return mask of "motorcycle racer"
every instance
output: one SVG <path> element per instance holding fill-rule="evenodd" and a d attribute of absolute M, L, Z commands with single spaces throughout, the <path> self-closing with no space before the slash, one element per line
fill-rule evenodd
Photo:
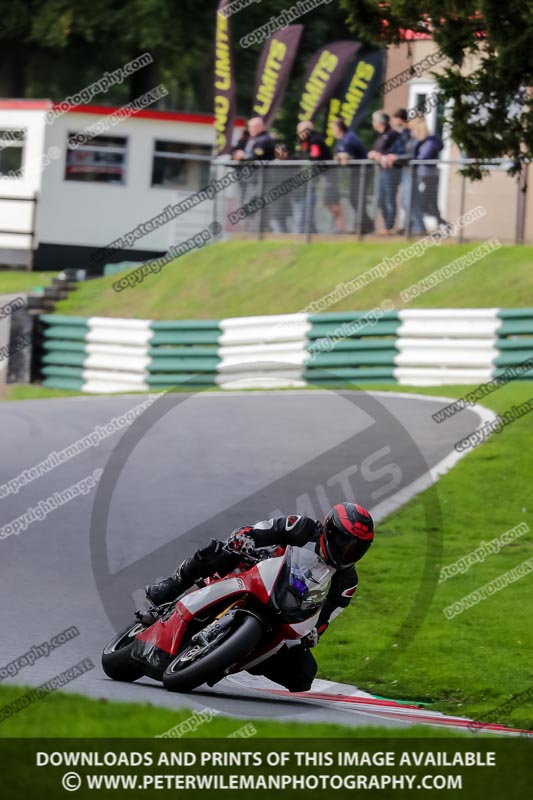
<path fill-rule="evenodd" d="M 246 552 L 269 546 L 304 546 L 310 544 L 325 562 L 335 570 L 327 597 L 320 614 L 316 628 L 298 643 L 287 643 L 275 654 L 249 671 L 254 674 L 260 674 L 294 692 L 308 691 L 317 672 L 317 664 L 310 651 L 318 642 L 332 620 L 348 606 L 357 588 L 358 578 L 354 564 L 361 559 L 371 545 L 374 535 L 374 525 L 370 513 L 362 506 L 356 503 L 347 502 L 333 506 L 322 523 L 304 515 L 292 515 L 265 520 L 234 530 L 225 543 L 215 539 L 180 564 L 175 574 L 158 583 L 146 587 L 147 597 L 156 607 L 172 601 L 200 580 L 216 575 L 224 577 L 237 568 Z"/>

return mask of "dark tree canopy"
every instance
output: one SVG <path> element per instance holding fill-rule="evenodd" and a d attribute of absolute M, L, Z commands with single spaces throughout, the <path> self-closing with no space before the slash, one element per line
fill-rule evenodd
<path fill-rule="evenodd" d="M 218 0 L 15 0 L 0 0 L 0 97 L 43 97 L 60 100 L 98 79 L 105 70 L 111 71 L 147 51 L 154 56 L 154 65 L 139 72 L 126 84 L 115 86 L 99 100 L 104 103 L 124 103 L 163 82 L 170 92 L 163 102 L 168 107 L 188 111 L 212 112 L 215 17 Z M 283 133 L 294 132 L 295 119 L 306 62 L 316 49 L 330 41 L 351 36 L 346 26 L 346 12 L 335 1 L 303 15 L 300 20 L 305 28 L 283 107 L 276 122 Z M 255 73 L 261 45 L 245 48 L 239 47 L 239 39 L 287 9 L 287 0 L 262 0 L 231 16 L 232 40 L 237 70 L 238 114 L 247 115 L 251 110 Z"/>
<path fill-rule="evenodd" d="M 450 118 L 452 137 L 466 155 L 481 159 L 508 157 L 514 162 L 512 172 L 519 171 L 522 163 L 533 156 L 533 0 L 391 0 L 384 2 L 369 0 L 340 0 L 341 6 L 349 12 L 349 25 L 356 35 L 376 43 L 397 44 L 403 40 L 402 30 L 411 30 L 418 33 L 429 33 L 449 59 L 449 65 L 437 80 L 444 99 L 453 101 Z M 473 55 L 478 59 L 476 67 L 468 74 L 465 68 L 467 58 Z M 476 178 L 481 172 L 474 169 L 469 173 Z"/>

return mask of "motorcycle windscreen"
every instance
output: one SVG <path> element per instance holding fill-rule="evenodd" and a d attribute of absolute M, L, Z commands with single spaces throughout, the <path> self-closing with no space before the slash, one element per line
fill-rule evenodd
<path fill-rule="evenodd" d="M 278 606 L 287 620 L 302 620 L 312 615 L 322 606 L 327 596 L 331 583 L 332 571 L 314 551 L 306 548 L 291 547 L 288 560 L 289 564 L 289 570 L 288 579 L 279 587 L 278 598 Z"/>

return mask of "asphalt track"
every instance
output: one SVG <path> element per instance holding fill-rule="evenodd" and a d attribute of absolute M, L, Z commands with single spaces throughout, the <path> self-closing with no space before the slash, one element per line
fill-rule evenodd
<path fill-rule="evenodd" d="M 171 707 L 210 708 L 233 717 L 335 722 L 350 725 L 411 725 L 415 720 L 447 725 L 445 718 L 419 718 L 419 712 L 379 703 L 353 688 L 317 681 L 313 694 L 297 697 L 275 692 L 273 684 L 241 676 L 189 695 L 172 695 L 148 678 L 131 685 L 110 682 L 99 669 L 102 646 L 130 619 L 131 611 L 141 604 L 143 584 L 170 573 L 177 562 L 210 537 L 223 537 L 235 527 L 277 513 L 307 513 L 322 516 L 326 507 L 354 496 L 373 510 L 377 519 L 429 485 L 460 458 L 452 445 L 479 426 L 491 414 L 482 408 L 467 409 L 439 426 L 430 415 L 448 403 L 445 399 L 385 393 L 312 391 L 178 394 L 162 396 L 135 422 L 22 487 L 19 492 L 0 499 L 0 528 L 26 512 L 28 508 L 88 476 L 97 468 L 105 468 L 97 490 L 69 501 L 20 533 L 0 540 L 0 602 L 12 620 L 3 630 L 0 668 L 73 625 L 81 634 L 5 681 L 39 685 L 88 657 L 96 667 L 66 686 L 64 690 L 117 700 L 144 702 Z M 143 395 L 84 397 L 0 404 L 0 485 L 143 402 Z M 438 491 L 424 494 L 424 512 L 439 521 Z M 359 581 L 366 580 L 362 561 Z"/>

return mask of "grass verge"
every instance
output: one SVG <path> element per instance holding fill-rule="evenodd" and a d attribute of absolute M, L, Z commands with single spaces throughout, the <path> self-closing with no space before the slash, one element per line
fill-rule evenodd
<path fill-rule="evenodd" d="M 0 401 L 15 401 L 22 400 L 51 399 L 57 397 L 66 397 L 83 395 L 85 393 L 58 389 L 50 389 L 34 384 L 7 384 L 0 387 Z"/>
<path fill-rule="evenodd" d="M 110 702 L 106 700 L 93 700 L 76 694 L 54 693 L 0 724 L 0 738 L 31 737 L 74 737 L 123 738 L 152 737 L 160 735 L 190 717 L 192 709 L 170 709 L 144 704 Z M 332 724 L 317 724 L 290 722 L 277 722 L 265 719 L 252 721 L 257 737 L 268 738 L 447 738 L 465 737 L 469 735 L 448 730 L 417 726 L 410 728 L 390 728 L 369 726 L 354 728 Z M 249 724 L 250 720 L 225 717 L 216 715 L 209 723 L 199 726 L 196 731 L 187 734 L 187 738 L 223 738 Z M 5 686 L 0 688 L 0 706 L 13 701 L 22 693 L 20 687 Z"/>
<path fill-rule="evenodd" d="M 47 286 L 51 283 L 56 274 L 53 272 L 29 272 L 7 271 L 0 271 L 0 294 L 8 294 L 20 292 L 24 293 Z"/>
<path fill-rule="evenodd" d="M 83 316 L 93 315 L 151 319 L 196 319 L 297 312 L 313 301 L 333 291 L 337 284 L 353 279 L 406 247 L 397 243 L 318 243 L 307 245 L 283 240 L 279 242 L 228 242 L 209 247 L 171 262 L 158 274 L 147 277 L 141 284 L 118 293 L 111 289 L 117 275 L 85 282 L 56 307 L 56 313 Z M 433 307 L 521 307 L 529 304 L 533 286 L 533 274 L 530 267 L 533 254 L 533 247 L 507 247 L 502 248 L 455 275 L 453 281 L 445 281 L 431 290 L 429 304 Z M 335 304 L 330 310 L 339 311 L 375 308 L 387 297 L 399 308 L 404 307 L 399 293 L 428 274 L 476 248 L 475 244 L 443 244 L 428 249 L 422 257 L 413 257 L 387 275 L 386 280 L 378 279 Z M 422 294 L 410 303 L 410 307 L 427 307 L 429 296 Z"/>

